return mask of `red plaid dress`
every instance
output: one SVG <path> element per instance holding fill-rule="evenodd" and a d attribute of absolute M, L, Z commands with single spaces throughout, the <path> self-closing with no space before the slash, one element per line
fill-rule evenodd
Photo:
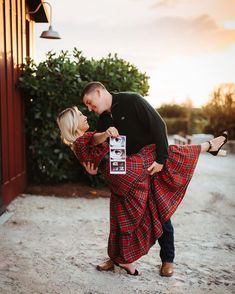
<path fill-rule="evenodd" d="M 161 172 L 151 176 L 147 173 L 147 169 L 156 159 L 155 145 L 148 145 L 141 149 L 139 153 L 127 157 L 126 163 L 127 171 L 126 175 L 114 175 L 110 174 L 109 160 L 105 159 L 109 151 L 109 146 L 107 142 L 96 146 L 92 142 L 92 137 L 94 133 L 89 132 L 77 139 L 74 145 L 74 151 L 80 162 L 92 161 L 96 166 L 100 165 L 101 170 L 108 184 L 111 191 L 110 206 L 110 230 L 108 246 L 108 253 L 111 259 L 118 263 L 131 263 L 147 253 L 151 247 L 162 234 L 162 224 L 171 217 L 182 200 L 192 176 L 197 163 L 201 148 L 200 145 L 181 146 L 173 145 L 169 145 L 169 156 Z"/>

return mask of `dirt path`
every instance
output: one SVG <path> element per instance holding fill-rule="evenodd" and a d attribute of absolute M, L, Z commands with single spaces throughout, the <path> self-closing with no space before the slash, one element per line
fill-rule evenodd
<path fill-rule="evenodd" d="M 8 211 L 13 214 L 9 220 L 0 226 L 0 294 L 33 294 L 46 293 L 73 294 L 140 293 L 189 294 L 211 293 L 222 294 L 235 293 L 235 235 L 234 231 L 235 223 L 235 179 L 234 175 L 235 161 L 235 155 L 230 155 L 226 158 L 215 158 L 209 155 L 203 155 L 200 159 L 195 175 L 190 185 L 186 196 L 178 210 L 172 219 L 175 230 L 175 245 L 176 249 L 175 268 L 175 275 L 171 278 L 164 278 L 159 276 L 158 272 L 160 263 L 158 245 L 153 246 L 148 255 L 141 258 L 137 263 L 142 277 L 130 277 L 123 273 L 103 272 L 97 272 L 94 266 L 106 257 L 106 247 L 108 235 L 109 198 L 63 198 L 23 195 L 12 202 Z"/>

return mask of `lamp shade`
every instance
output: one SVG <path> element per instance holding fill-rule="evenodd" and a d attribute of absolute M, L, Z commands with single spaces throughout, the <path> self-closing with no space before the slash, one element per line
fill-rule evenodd
<path fill-rule="evenodd" d="M 54 31 L 52 27 L 53 26 L 49 26 L 49 29 L 47 31 L 43 31 L 41 34 L 40 38 L 53 39 L 61 39 L 61 38 L 58 33 L 59 32 Z"/>

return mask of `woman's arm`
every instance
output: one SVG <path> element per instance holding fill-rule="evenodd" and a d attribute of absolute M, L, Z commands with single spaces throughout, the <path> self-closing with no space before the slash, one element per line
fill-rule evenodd
<path fill-rule="evenodd" d="M 114 127 L 109 127 L 105 132 L 97 133 L 94 134 L 93 137 L 94 144 L 97 145 L 102 143 L 106 141 L 108 137 L 115 137 L 119 136 L 118 130 Z"/>

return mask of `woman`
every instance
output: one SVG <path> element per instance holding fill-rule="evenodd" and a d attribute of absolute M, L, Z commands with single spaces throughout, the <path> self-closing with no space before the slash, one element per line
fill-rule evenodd
<path fill-rule="evenodd" d="M 134 275 L 138 275 L 138 272 L 132 263 L 148 252 L 151 247 L 162 234 L 162 224 L 171 217 L 182 200 L 192 176 L 198 160 L 199 154 L 203 152 L 209 152 L 213 155 L 217 155 L 222 146 L 227 142 L 227 133 L 225 132 L 220 136 L 208 142 L 197 145 L 180 146 L 174 145 L 169 146 L 169 156 L 161 172 L 155 174 L 151 177 L 147 170 L 151 163 L 156 160 L 155 145 L 149 145 L 144 147 L 136 154 L 127 157 L 126 162 L 126 174 L 122 175 L 116 175 L 110 174 L 109 157 L 109 145 L 106 140 L 110 137 L 118 137 L 118 131 L 112 126 L 103 133 L 89 132 L 85 133 L 89 127 L 86 117 L 75 107 L 65 109 L 58 115 L 57 122 L 60 129 L 63 142 L 71 147 L 79 161 L 85 165 L 92 163 L 95 169 L 99 166 L 111 191 L 110 204 L 110 230 L 108 246 L 108 254 L 111 260 L 117 265 L 125 269 L 128 274 Z"/>

